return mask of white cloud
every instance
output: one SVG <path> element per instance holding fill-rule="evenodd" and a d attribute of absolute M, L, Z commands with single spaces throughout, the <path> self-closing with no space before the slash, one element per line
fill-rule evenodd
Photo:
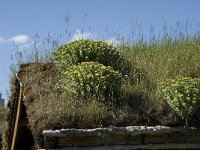
<path fill-rule="evenodd" d="M 29 37 L 29 36 L 25 34 L 21 34 L 19 35 L 18 35 L 7 38 L 0 37 L 0 44 L 13 43 L 17 45 L 19 45 L 26 44 L 30 42 Z"/>
<path fill-rule="evenodd" d="M 3 38 L 0 37 L 0 42 L 3 42 Z"/>
<path fill-rule="evenodd" d="M 92 33 L 88 32 L 80 33 L 82 32 L 78 29 L 77 29 L 75 34 L 73 36 L 71 40 L 72 41 L 83 39 L 91 39 L 92 37 Z"/>
<path fill-rule="evenodd" d="M 12 42 L 16 44 L 24 44 L 28 42 L 29 40 L 29 39 L 28 35 L 23 34 L 19 34 L 21 35 L 14 36 L 8 39 L 8 42 Z"/>
<path fill-rule="evenodd" d="M 89 32 L 84 32 L 82 33 L 78 28 L 75 33 L 72 37 L 70 41 L 73 41 L 83 39 L 99 39 L 98 37 L 100 36 L 97 36 L 102 34 L 97 34 Z M 110 38 L 103 40 L 106 42 L 115 46 L 119 45 L 122 43 L 114 37 L 110 37 Z"/>
<path fill-rule="evenodd" d="M 105 42 L 106 42 L 115 46 L 119 45 L 120 43 L 120 41 L 113 37 L 110 38 L 105 40 Z"/>

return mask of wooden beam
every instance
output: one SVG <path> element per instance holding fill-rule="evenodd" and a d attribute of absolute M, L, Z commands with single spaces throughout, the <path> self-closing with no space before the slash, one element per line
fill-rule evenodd
<path fill-rule="evenodd" d="M 19 126 L 19 122 L 22 108 L 22 85 L 20 84 L 20 88 L 18 101 L 17 112 L 15 122 L 13 136 L 12 137 L 11 150 L 15 150 L 16 144 L 16 140 Z M 17 75 L 16 75 L 18 83 L 19 82 L 21 82 L 20 81 Z"/>

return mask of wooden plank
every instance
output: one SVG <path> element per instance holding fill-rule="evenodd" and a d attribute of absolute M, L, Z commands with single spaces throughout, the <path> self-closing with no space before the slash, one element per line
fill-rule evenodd
<path fill-rule="evenodd" d="M 175 133 L 171 133 L 155 134 L 145 134 L 144 137 L 144 143 L 147 144 L 152 143 L 150 144 L 167 143 L 200 143 L 200 133 L 198 132 L 192 132 L 187 134 Z"/>
<path fill-rule="evenodd" d="M 16 116 L 14 128 L 12 139 L 11 150 L 14 150 L 16 145 L 16 137 L 18 132 L 19 124 L 20 116 L 22 108 L 22 87 L 20 83 L 20 87 L 18 102 L 17 110 L 16 114 L 17 112 Z M 20 82 L 19 79 L 17 80 Z"/>
<path fill-rule="evenodd" d="M 198 143 L 181 143 L 175 144 L 177 143 L 173 143 L 169 144 L 152 144 L 134 145 L 109 145 L 91 146 L 72 146 L 60 148 L 46 148 L 41 150 L 126 150 L 143 149 L 159 149 L 157 150 L 164 149 L 187 149 L 185 150 L 192 149 L 200 149 L 200 144 Z"/>
<path fill-rule="evenodd" d="M 142 144 L 143 140 L 142 141 L 142 136 L 136 136 L 125 135 L 121 136 L 115 136 L 99 137 L 95 136 L 85 137 L 45 137 L 45 142 L 44 140 L 45 146 L 46 147 L 63 147 L 75 145 L 76 146 L 83 146 L 92 145 L 90 146 L 99 145 L 108 145 L 119 144 Z"/>
<path fill-rule="evenodd" d="M 167 133 L 163 134 L 152 134 L 154 135 L 149 134 L 145 134 L 144 137 L 144 143 L 147 144 L 155 144 L 170 143 L 175 143 L 180 142 L 181 136 L 181 134 L 174 134 L 170 133 Z"/>

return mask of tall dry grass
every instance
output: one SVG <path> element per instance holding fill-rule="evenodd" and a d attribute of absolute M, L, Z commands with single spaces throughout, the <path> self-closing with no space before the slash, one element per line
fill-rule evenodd
<path fill-rule="evenodd" d="M 34 100 L 32 104 L 27 103 L 27 113 L 29 117 L 29 123 L 34 129 L 35 134 L 39 134 L 42 129 L 46 128 L 81 127 L 121 124 L 122 125 L 134 123 L 132 112 L 138 112 L 143 114 L 146 119 L 145 123 L 151 122 L 150 118 L 152 118 L 151 110 L 160 108 L 159 106 L 162 102 L 162 98 L 157 92 L 158 85 L 165 80 L 177 77 L 200 77 L 200 34 L 189 35 L 187 32 L 182 31 L 169 34 L 165 32 L 163 37 L 159 39 L 154 38 L 158 35 L 151 34 L 152 39 L 148 40 L 141 39 L 130 43 L 131 40 L 123 40 L 126 38 L 120 38 L 121 40 L 117 46 L 117 48 L 124 60 L 124 68 L 126 68 L 128 77 L 124 79 L 121 89 L 122 97 L 124 104 L 119 108 L 113 108 L 100 102 L 94 98 L 89 99 L 87 103 L 83 102 L 79 97 L 75 97 L 67 91 L 65 91 L 63 85 L 59 83 L 59 72 L 58 74 L 58 78 L 52 77 L 42 77 L 36 73 L 34 75 L 35 70 L 27 71 L 27 77 L 24 86 L 31 89 Z M 57 44 L 53 44 L 52 50 L 40 57 L 40 52 L 36 46 L 34 52 L 28 57 L 28 61 L 37 62 L 47 62 L 51 60 L 51 57 L 57 46 Z M 163 117 L 157 118 L 154 116 L 156 124 L 160 122 L 158 121 Z M 18 62 L 24 62 L 21 53 Z M 48 41 L 55 43 L 52 39 Z M 28 74 L 33 71 L 32 75 Z"/>

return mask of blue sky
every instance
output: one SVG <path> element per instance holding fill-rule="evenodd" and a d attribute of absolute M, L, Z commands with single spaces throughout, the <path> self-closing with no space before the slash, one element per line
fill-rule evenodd
<path fill-rule="evenodd" d="M 42 39 L 46 37 L 49 34 L 57 36 L 61 35 L 61 42 L 67 42 L 82 37 L 86 38 L 101 39 L 108 41 L 112 41 L 116 35 L 115 33 L 122 35 L 126 37 L 131 37 L 137 35 L 138 28 L 143 27 L 142 32 L 147 38 L 149 35 L 150 26 L 154 26 L 157 31 L 162 30 L 164 22 L 169 26 L 176 26 L 176 22 L 189 22 L 194 29 L 200 22 L 200 0 L 16 0 L 1 0 L 0 3 L 0 66 L 1 73 L 0 74 L 0 92 L 3 93 L 3 98 L 7 99 L 7 93 L 9 90 L 10 68 L 11 64 L 12 64 L 11 55 L 15 55 L 19 50 L 13 45 L 13 41 L 21 49 L 31 49 L 31 45 L 34 35 L 38 34 Z"/>

